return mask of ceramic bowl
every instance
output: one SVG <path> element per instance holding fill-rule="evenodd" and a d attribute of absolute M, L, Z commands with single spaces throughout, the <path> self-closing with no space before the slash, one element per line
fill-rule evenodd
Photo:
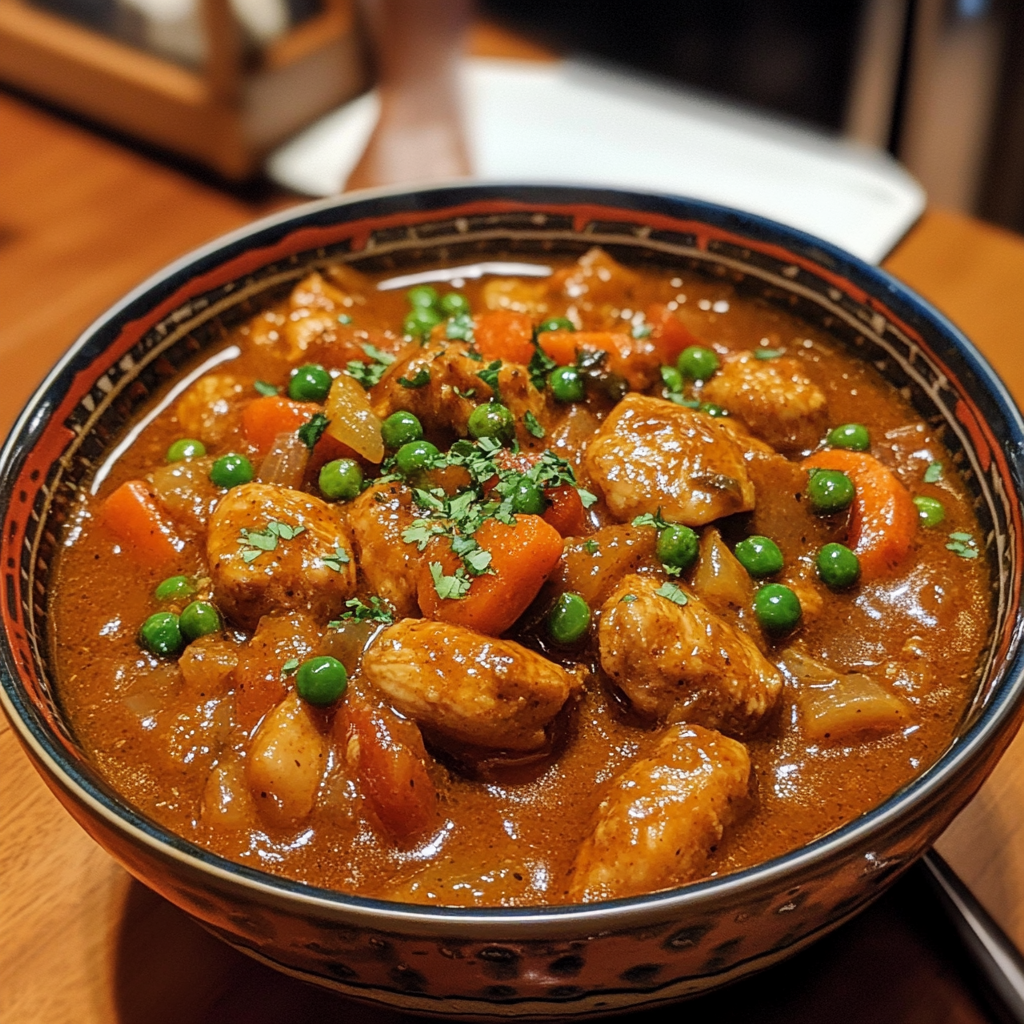
<path fill-rule="evenodd" d="M 361 196 L 316 203 L 269 218 L 200 249 L 150 279 L 103 316 L 74 344 L 33 397 L 3 449 L 0 513 L 2 520 L 2 700 L 15 731 L 45 780 L 80 824 L 134 875 L 240 950 L 291 974 L 355 997 L 434 1014 L 529 1018 L 594 1014 L 669 1001 L 713 988 L 792 954 L 858 912 L 925 851 L 986 777 L 1012 736 L 1024 709 L 1021 590 L 1024 550 L 1021 516 L 1024 427 L 1007 391 L 963 334 L 894 279 L 825 243 L 764 219 L 696 201 L 589 188 L 480 185 Z M 324 261 L 342 260 L 368 270 L 403 272 L 440 260 L 470 263 L 493 256 L 577 255 L 598 244 L 622 262 L 677 266 L 729 280 L 822 326 L 882 371 L 944 435 L 974 495 L 989 555 L 997 571 L 993 597 L 995 628 L 982 658 L 977 694 L 943 757 L 881 806 L 807 846 L 759 866 L 673 891 L 582 907 L 465 910 L 395 904 L 313 888 L 230 863 L 169 833 L 122 800 L 85 759 L 64 719 L 50 672 L 47 632 L 48 577 L 72 496 L 151 398 L 202 361 L 202 350 Z"/>

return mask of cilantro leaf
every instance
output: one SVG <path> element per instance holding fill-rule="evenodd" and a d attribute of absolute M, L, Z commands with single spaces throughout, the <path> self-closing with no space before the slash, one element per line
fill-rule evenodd
<path fill-rule="evenodd" d="M 338 323 L 344 325 L 348 325 L 352 323 L 352 318 L 349 314 L 343 313 L 338 315 L 336 319 Z"/>
<path fill-rule="evenodd" d="M 942 461 L 933 461 L 928 466 L 925 471 L 923 478 L 924 482 L 929 483 L 935 483 L 944 478 L 944 467 Z"/>
<path fill-rule="evenodd" d="M 538 344 L 535 349 L 527 368 L 533 386 L 538 390 L 543 390 L 546 386 L 548 374 L 557 367 L 557 363 L 541 349 Z"/>
<path fill-rule="evenodd" d="M 644 323 L 634 324 L 631 333 L 632 338 L 639 340 L 649 337 L 653 329 L 650 324 Z"/>
<path fill-rule="evenodd" d="M 255 391 L 263 396 L 274 396 L 280 393 L 280 388 L 262 380 L 256 380 L 253 385 Z"/>
<path fill-rule="evenodd" d="M 474 324 L 472 316 L 467 313 L 459 313 L 449 319 L 446 328 L 446 335 L 448 339 L 470 342 L 474 341 Z"/>
<path fill-rule="evenodd" d="M 627 593 L 621 598 L 618 603 L 632 603 L 637 600 L 637 596 L 631 593 Z"/>
<path fill-rule="evenodd" d="M 600 546 L 598 542 L 592 539 L 587 539 L 583 545 L 585 551 L 589 554 L 594 555 L 600 550 Z"/>
<path fill-rule="evenodd" d="M 680 606 L 688 604 L 688 600 L 684 592 L 675 584 L 671 582 L 666 582 L 654 592 L 655 594 L 664 598 Z"/>
<path fill-rule="evenodd" d="M 979 552 L 976 541 L 970 533 L 957 531 L 949 534 L 950 541 L 945 545 L 946 549 L 952 551 L 960 557 L 968 560 L 979 558 Z"/>
<path fill-rule="evenodd" d="M 322 413 L 316 413 L 304 424 L 297 429 L 298 436 L 309 449 L 313 449 L 330 423 L 329 417 Z"/>
<path fill-rule="evenodd" d="M 431 378 L 429 368 L 422 367 L 410 378 L 401 375 L 398 379 L 398 384 L 409 389 L 415 389 L 423 387 L 430 382 Z"/>
<path fill-rule="evenodd" d="M 499 397 L 498 376 L 503 364 L 501 360 L 497 359 L 488 364 L 486 368 L 478 372 L 476 376 L 480 379 L 493 391 L 495 399 Z"/>
<path fill-rule="evenodd" d="M 445 575 L 441 562 L 430 562 L 429 566 L 435 589 L 440 599 L 458 600 L 464 598 L 469 591 L 471 583 L 462 567 L 458 568 L 453 575 Z"/>
<path fill-rule="evenodd" d="M 348 362 L 345 370 L 367 390 L 378 383 L 387 369 L 395 360 L 395 356 L 378 348 L 370 343 L 364 343 L 360 346 L 371 361 L 355 360 Z"/>
<path fill-rule="evenodd" d="M 463 391 L 457 386 L 453 386 L 453 391 L 456 396 L 466 399 L 470 399 L 474 397 L 476 393 L 476 388 L 470 388 L 464 391 Z"/>
<path fill-rule="evenodd" d="M 351 557 L 345 549 L 339 546 L 335 546 L 334 553 L 330 555 L 323 556 L 321 559 L 326 566 L 336 572 L 340 573 L 343 566 L 350 563 Z"/>
<path fill-rule="evenodd" d="M 546 431 L 531 411 L 527 410 L 524 414 L 523 421 L 528 432 L 533 436 L 537 438 L 542 438 L 546 435 Z"/>
<path fill-rule="evenodd" d="M 304 525 L 295 526 L 275 520 L 270 520 L 264 530 L 252 530 L 242 527 L 237 543 L 242 548 L 241 555 L 242 560 L 247 564 L 251 563 L 263 553 L 277 550 L 279 540 L 290 541 L 306 530 Z"/>
<path fill-rule="evenodd" d="M 392 623 L 394 619 L 393 611 L 378 597 L 374 595 L 369 598 L 369 604 L 366 604 L 358 598 L 352 598 L 346 601 L 346 606 L 349 610 L 343 613 L 338 620 L 333 620 L 327 624 L 332 628 L 338 628 L 345 621 Z"/>
<path fill-rule="evenodd" d="M 660 530 L 672 525 L 662 517 L 660 506 L 655 514 L 647 513 L 637 516 L 632 521 L 633 527 L 650 526 Z"/>
<path fill-rule="evenodd" d="M 299 668 L 300 660 L 296 657 L 287 660 L 281 667 L 281 676 L 284 677 L 292 674 Z"/>
<path fill-rule="evenodd" d="M 783 356 L 785 349 L 758 348 L 753 351 L 755 359 L 764 361 L 774 359 Z"/>

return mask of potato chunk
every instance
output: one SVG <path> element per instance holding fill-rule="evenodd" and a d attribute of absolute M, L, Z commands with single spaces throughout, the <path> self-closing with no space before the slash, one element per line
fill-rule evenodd
<path fill-rule="evenodd" d="M 824 435 L 828 419 L 827 399 L 823 391 L 803 374 L 800 363 L 796 359 L 785 357 L 761 361 L 748 351 L 728 358 L 721 369 L 702 389 L 702 398 L 720 405 L 742 421 L 753 434 L 780 450 L 804 450 L 814 448 Z"/>
<path fill-rule="evenodd" d="M 262 615 L 281 609 L 305 611 L 320 622 L 343 609 L 344 601 L 355 592 L 356 572 L 350 533 L 330 505 L 320 499 L 295 490 L 266 484 L 252 483 L 233 488 L 221 500 L 211 518 L 207 539 L 207 554 L 216 603 L 232 620 L 247 629 L 254 629 Z"/>
<path fill-rule="evenodd" d="M 599 643 L 602 668 L 642 714 L 668 722 L 692 721 L 736 735 L 751 734 L 774 706 L 783 686 L 781 676 L 758 649 L 752 640 L 712 612 L 700 599 L 690 593 L 684 606 L 656 593 L 658 580 L 633 574 L 624 579 L 604 604 L 599 629 Z"/>
<path fill-rule="evenodd" d="M 744 452 L 731 430 L 721 427 L 713 417 L 660 399 L 630 393 L 612 411 L 587 447 L 585 463 L 589 477 L 599 487 L 612 514 L 622 521 L 660 508 L 665 518 L 697 527 L 722 516 L 754 509 L 755 494 L 744 460 Z"/>
<path fill-rule="evenodd" d="M 388 628 L 365 654 L 361 665 L 364 678 L 389 700 L 395 709 L 439 736 L 472 746 L 513 751 L 535 751 L 547 743 L 546 728 L 579 684 L 576 677 L 540 655 L 513 642 L 484 636 L 466 628 L 435 621 L 406 619 Z"/>
<path fill-rule="evenodd" d="M 696 880 L 701 876 L 708 858 L 726 829 L 743 809 L 748 789 L 750 762 L 746 748 L 741 743 L 696 725 L 677 725 L 669 728 L 650 756 L 636 762 L 614 780 L 596 812 L 594 829 L 584 842 L 575 859 L 570 894 L 578 902 L 588 902 L 651 892 Z"/>
<path fill-rule="evenodd" d="M 252 797 L 261 815 L 271 824 L 283 826 L 304 820 L 310 813 L 327 766 L 328 745 L 309 706 L 293 691 L 267 715 L 254 736 L 247 759 L 247 777 Z"/>

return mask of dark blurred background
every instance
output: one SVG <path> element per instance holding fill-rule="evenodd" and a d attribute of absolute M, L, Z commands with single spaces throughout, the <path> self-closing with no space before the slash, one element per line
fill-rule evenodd
<path fill-rule="evenodd" d="M 1024 232 L 1024 0 L 718 0 L 712 3 L 689 0 L 478 0 L 484 15 L 560 51 L 594 57 L 649 75 L 665 78 L 890 151 L 923 182 L 931 200 Z"/>

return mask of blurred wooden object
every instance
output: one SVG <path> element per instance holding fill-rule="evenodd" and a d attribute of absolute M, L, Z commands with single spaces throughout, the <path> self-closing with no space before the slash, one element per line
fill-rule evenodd
<path fill-rule="evenodd" d="M 207 45 L 205 67 L 198 72 L 17 0 L 0 0 L 0 79 L 95 120 L 202 163 L 230 180 L 242 180 L 254 173 L 267 152 L 305 124 L 352 96 L 366 83 L 365 64 L 350 0 L 324 0 L 323 11 L 292 29 L 257 56 L 251 69 L 228 0 L 200 0 Z"/>

